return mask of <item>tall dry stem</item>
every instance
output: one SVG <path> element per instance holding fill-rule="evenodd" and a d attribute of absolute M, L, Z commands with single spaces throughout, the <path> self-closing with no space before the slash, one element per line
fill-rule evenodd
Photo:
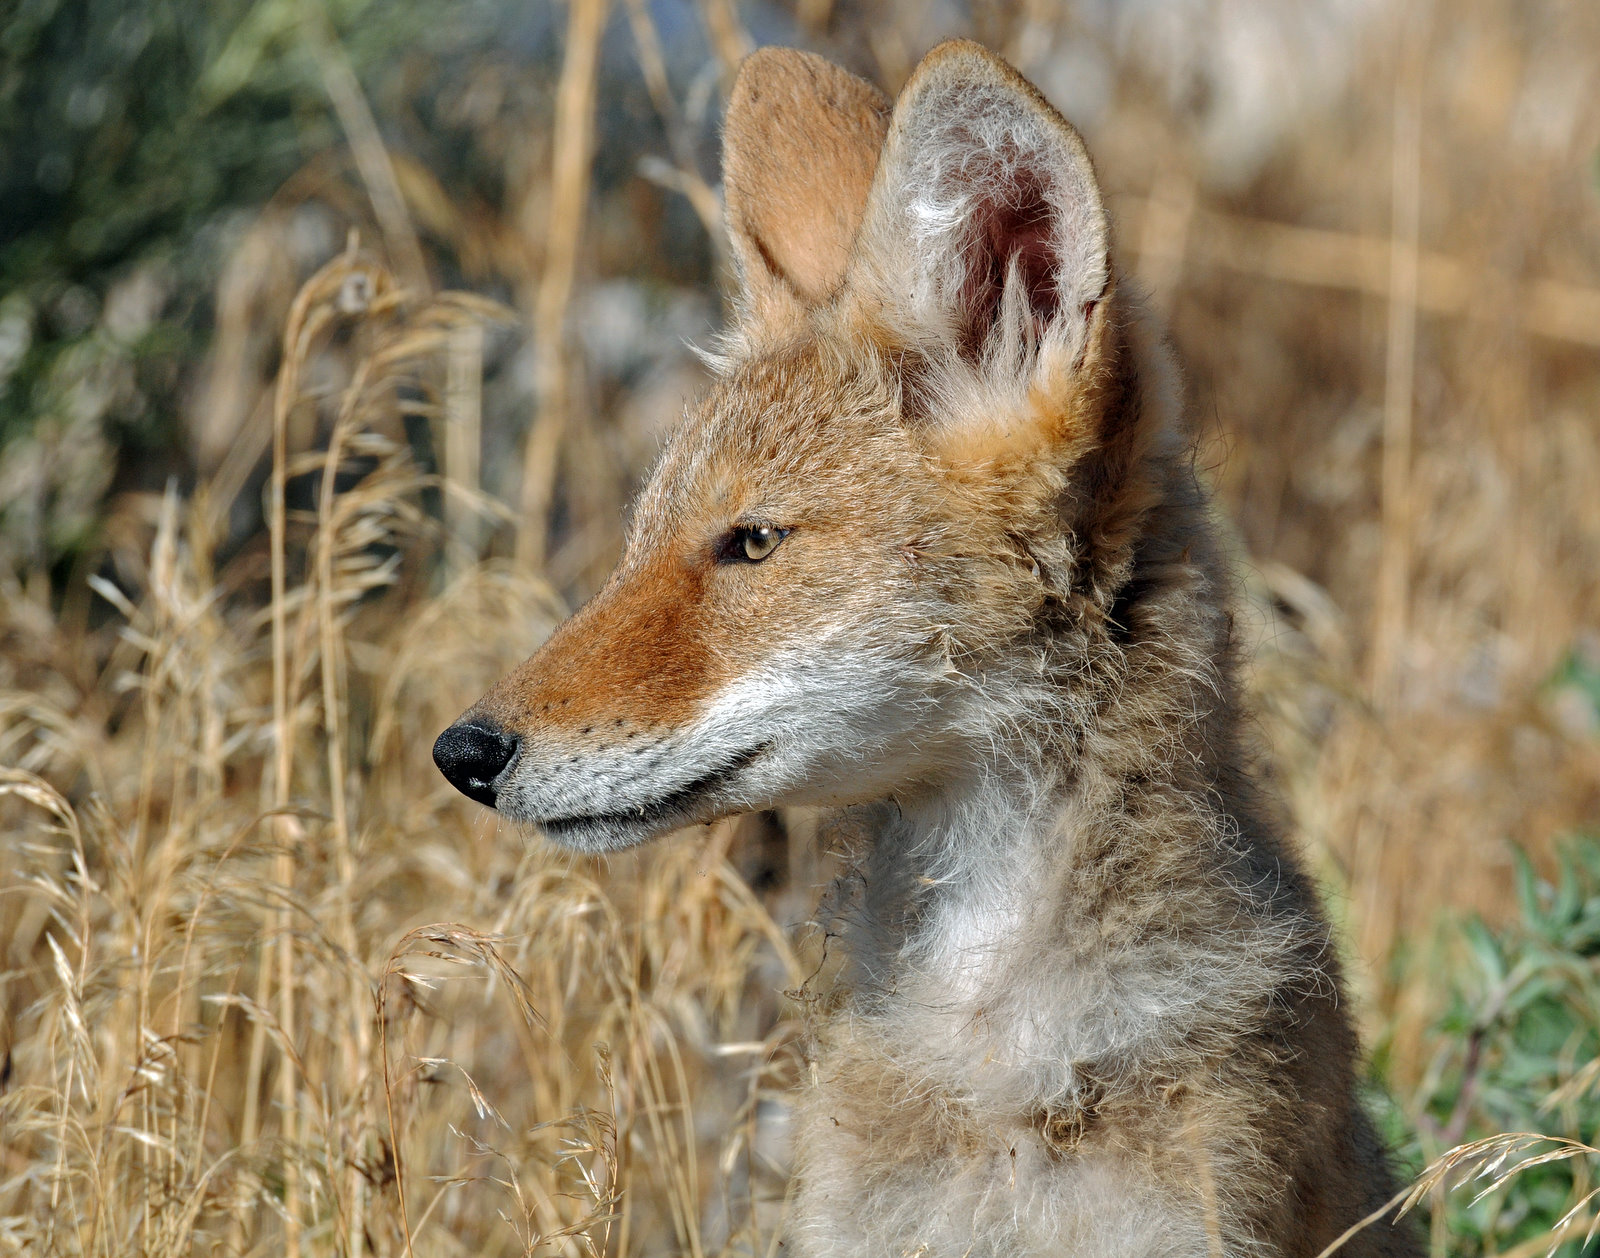
<path fill-rule="evenodd" d="M 551 182 L 543 269 L 537 287 L 533 312 L 536 364 L 536 411 L 525 444 L 517 557 L 532 569 L 542 567 L 547 552 L 549 515 L 564 437 L 575 401 L 567 336 L 567 321 L 587 212 L 592 156 L 598 56 L 608 8 L 607 0 L 569 0 L 567 40 L 556 97 Z"/>
<path fill-rule="evenodd" d="M 423 294 L 430 289 L 425 259 L 396 174 L 393 160 L 384 144 L 379 127 L 349 59 L 330 24 L 323 0 L 302 0 L 304 20 L 301 26 L 319 69 L 327 94 L 349 143 L 389 253 L 406 288 Z"/>
<path fill-rule="evenodd" d="M 1431 0 L 1409 0 L 1400 17 L 1403 27 L 1393 107 L 1391 246 L 1381 474 L 1382 543 L 1379 561 L 1370 669 L 1373 696 L 1379 708 L 1388 708 L 1395 701 L 1409 618 L 1412 514 L 1414 510 L 1411 475 L 1419 273 L 1422 135 Z"/>

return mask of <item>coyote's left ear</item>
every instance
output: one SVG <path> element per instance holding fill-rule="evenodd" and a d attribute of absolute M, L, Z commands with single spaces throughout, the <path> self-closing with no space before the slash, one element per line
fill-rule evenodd
<path fill-rule="evenodd" d="M 781 321 L 830 299 L 841 284 L 850 247 L 859 227 L 889 119 L 890 102 L 872 85 L 814 54 L 783 48 L 762 48 L 743 61 L 728 100 L 724 128 L 724 196 L 727 226 L 739 274 L 741 319 L 747 326 Z"/>
<path fill-rule="evenodd" d="M 955 353 L 970 362 L 1015 370 L 1031 349 L 1050 349 L 1052 360 L 1071 362 L 1081 354 L 1094 325 L 1093 314 L 1112 286 L 1109 229 L 1093 170 L 1080 136 L 1030 84 L 994 54 L 969 41 L 949 41 L 925 56 L 897 102 L 852 264 L 851 285 L 905 339 L 931 350 Z"/>

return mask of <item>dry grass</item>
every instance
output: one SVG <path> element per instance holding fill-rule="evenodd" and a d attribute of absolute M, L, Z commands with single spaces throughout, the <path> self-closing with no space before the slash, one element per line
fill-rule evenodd
<path fill-rule="evenodd" d="M 616 553 L 618 505 L 695 368 L 675 359 L 607 405 L 568 316 L 607 263 L 584 218 L 602 0 L 571 0 L 572 48 L 549 131 L 524 141 L 520 190 L 501 220 L 465 211 L 403 155 L 387 153 L 335 44 L 319 60 L 355 151 L 358 182 L 315 163 L 266 211 L 222 281 L 197 488 L 114 503 L 106 579 L 55 602 L 12 587 L 0 595 L 0 1009 L 0 1249 L 53 1254 L 774 1254 L 781 1235 L 795 992 L 810 970 L 803 922 L 825 866 L 806 817 L 732 821 L 603 863 L 563 855 L 456 797 L 428 763 L 431 737 L 565 614 L 559 594 L 591 590 Z M 1211 182 L 1186 114 L 1132 69 L 1089 131 L 1120 215 L 1126 259 L 1170 317 L 1206 424 L 1201 452 L 1251 559 L 1245 587 L 1262 623 L 1257 679 L 1264 724 L 1294 816 L 1344 918 L 1366 1013 L 1401 1095 L 1424 1074 L 1450 912 L 1509 910 L 1508 839 L 1543 857 L 1553 837 L 1600 817 L 1600 734 L 1551 679 L 1572 651 L 1600 651 L 1600 225 L 1589 161 L 1600 141 L 1592 92 L 1553 139 L 1540 140 L 1537 89 L 1572 48 L 1600 52 L 1591 5 L 1468 0 L 1472 22 L 1422 14 L 1407 39 L 1380 13 L 1350 89 L 1241 192 Z M 535 421 L 516 455 L 520 516 L 488 494 L 486 346 L 507 326 L 536 328 Z M 695 165 L 688 104 L 673 97 L 647 4 L 621 12 L 672 145 L 644 174 L 711 220 L 715 194 Z M 920 13 L 837 14 L 824 0 L 799 14 L 821 46 L 868 47 L 891 88 L 926 40 Z M 384 245 L 383 258 L 348 249 L 309 277 L 294 274 L 281 245 L 293 207 L 315 201 Z M 1032 71 L 1068 43 L 1068 9 L 981 9 L 981 33 Z M 470 274 L 503 281 L 521 308 L 515 315 L 465 294 L 432 294 L 413 219 Z M 1471 1166 L 1493 1179 L 1531 1152 L 1516 1134 L 1448 1152 L 1417 1191 L 1430 1194 Z M 734 4 L 706 2 L 715 78 L 747 43 Z M 268 527 L 240 542 L 224 526 L 266 456 Z M 407 416 L 433 431 L 439 469 L 419 463 Z"/>
<path fill-rule="evenodd" d="M 6 710 L 7 769 L 0 785 L 7 827 L 8 1087 L 3 1096 L 5 1242 L 60 1253 L 186 1252 L 216 1246 L 265 1252 L 717 1252 L 737 1239 L 760 1250 L 782 1207 L 782 1176 L 761 1159 L 760 1097 L 790 1068 L 773 994 L 803 978 L 789 941 L 724 859 L 737 822 L 701 842 L 672 842 L 601 872 L 461 808 L 427 763 L 431 732 L 455 715 L 461 687 L 480 688 L 527 652 L 563 613 L 545 583 L 498 563 L 471 566 L 431 598 L 421 593 L 439 530 L 417 504 L 430 482 L 391 433 L 409 388 L 446 360 L 459 328 L 498 312 L 461 294 L 413 301 L 374 263 L 348 252 L 307 282 L 291 310 L 279 383 L 272 501 L 292 501 L 297 483 L 315 507 L 274 511 L 267 556 L 252 552 L 218 574 L 204 503 L 163 499 L 138 606 L 101 582 L 124 622 L 95 692 L 105 699 L 99 722 L 51 702 L 51 673 L 80 663 L 47 620 L 10 619 L 11 647 L 40 670 Z M 297 410 L 312 405 L 329 413 L 326 447 L 291 457 L 286 440 Z M 307 363 L 338 342 L 348 371 L 337 390 L 316 398 L 302 388 Z M 76 808 L 49 783 L 83 774 L 88 788 Z M 423 924 L 451 913 L 478 925 Z M 266 567 L 271 598 L 252 598 Z M 717 1117 L 703 1125 L 691 1098 Z"/>
<path fill-rule="evenodd" d="M 1556 1162 L 1600 1159 L 1600 1150 L 1581 1141 L 1529 1132 L 1510 1132 L 1458 1144 L 1430 1163 L 1414 1181 L 1383 1206 L 1338 1237 L 1316 1257 L 1330 1258 L 1361 1230 L 1393 1212 L 1406 1215 L 1424 1201 L 1461 1188 L 1475 1188 L 1475 1202 L 1503 1189 L 1521 1173 Z M 1533 1258 L 1534 1254 L 1547 1257 L 1563 1244 L 1579 1238 L 1586 1247 L 1600 1231 L 1600 1218 L 1592 1208 L 1600 1195 L 1600 1187 L 1577 1193 L 1577 1199 L 1546 1234 L 1504 1252 L 1503 1258 Z"/>

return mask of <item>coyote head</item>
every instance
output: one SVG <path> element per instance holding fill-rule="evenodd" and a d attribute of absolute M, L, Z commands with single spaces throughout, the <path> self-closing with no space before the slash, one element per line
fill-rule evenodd
<path fill-rule="evenodd" d="M 1142 431 L 1121 363 L 1131 333 L 1114 297 L 1106 215 L 1081 138 L 1023 78 L 979 45 L 951 41 L 927 55 L 893 107 L 873 87 L 809 53 L 763 49 L 743 64 L 728 105 L 725 138 L 726 215 L 740 277 L 736 316 L 711 387 L 674 433 L 638 504 L 620 564 L 599 594 L 437 739 L 435 761 L 460 790 L 576 849 L 610 850 L 735 812 L 793 804 L 846 804 L 917 795 L 1011 757 L 1059 637 L 1105 621 L 1128 550 Z"/>

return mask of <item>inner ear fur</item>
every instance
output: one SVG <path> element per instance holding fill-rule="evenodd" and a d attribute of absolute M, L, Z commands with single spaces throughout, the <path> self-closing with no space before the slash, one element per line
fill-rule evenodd
<path fill-rule="evenodd" d="M 889 120 L 891 104 L 874 86 L 813 54 L 790 49 L 764 47 L 743 61 L 728 100 L 724 130 L 724 194 L 726 219 L 741 286 L 742 312 L 747 320 L 777 317 L 828 301 L 840 287 L 853 241 L 859 229 Z"/>
<path fill-rule="evenodd" d="M 925 349 L 1014 367 L 1030 348 L 1051 341 L 1074 358 L 1084 349 L 1095 308 L 1111 291 L 1110 232 L 1093 168 L 1080 136 L 1029 82 L 998 57 L 974 42 L 957 40 L 940 45 L 923 59 L 896 104 L 852 264 L 851 285 L 877 303 L 883 318 Z"/>

